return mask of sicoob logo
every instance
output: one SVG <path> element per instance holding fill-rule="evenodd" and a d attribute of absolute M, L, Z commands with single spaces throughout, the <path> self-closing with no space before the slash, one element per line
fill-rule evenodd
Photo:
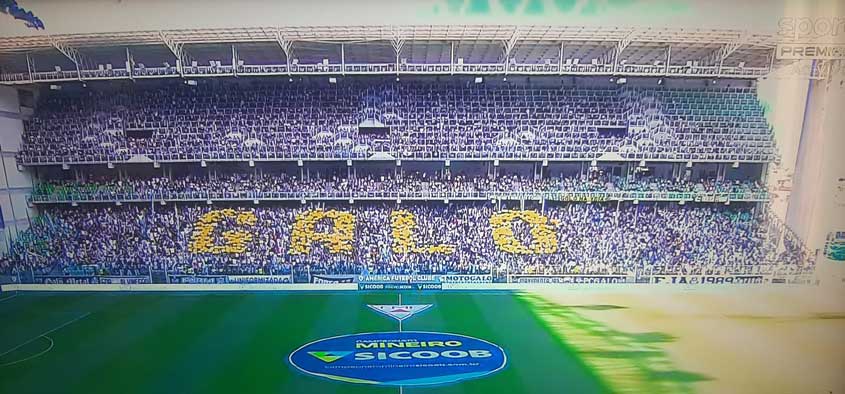
<path fill-rule="evenodd" d="M 289 355 L 289 363 L 304 373 L 345 382 L 395 386 L 427 385 L 449 383 L 481 377 L 505 368 L 507 358 L 502 348 L 487 341 L 457 334 L 407 331 L 354 334 L 323 339 L 304 345 Z"/>

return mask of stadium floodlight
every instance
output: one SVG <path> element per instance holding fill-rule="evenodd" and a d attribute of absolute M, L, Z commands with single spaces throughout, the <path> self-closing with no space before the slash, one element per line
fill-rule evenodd
<path fill-rule="evenodd" d="M 483 83 L 483 78 L 481 77 L 475 77 L 474 81 L 476 84 L 480 84 Z"/>
<path fill-rule="evenodd" d="M 330 84 L 336 84 L 337 82 L 337 81 L 336 77 L 329 77 L 328 80 Z"/>
<path fill-rule="evenodd" d="M 195 80 L 186 80 L 185 83 L 190 86 L 197 86 L 197 81 Z"/>
<path fill-rule="evenodd" d="M 627 82 L 627 78 L 623 77 L 617 79 L 616 83 L 621 85 L 622 84 L 626 84 Z"/>
<path fill-rule="evenodd" d="M 207 167 L 207 164 L 205 160 L 201 160 L 200 164 L 203 168 Z"/>
<path fill-rule="evenodd" d="M 401 198 L 397 198 L 396 201 L 397 204 L 401 204 L 402 202 Z"/>
<path fill-rule="evenodd" d="M 678 203 L 680 205 L 685 205 L 685 200 L 679 200 Z"/>
<path fill-rule="evenodd" d="M 258 205 L 259 204 L 259 200 L 257 199 L 253 199 L 253 203 L 254 205 Z"/>
<path fill-rule="evenodd" d="M 212 200 L 208 199 L 206 201 L 207 206 L 208 205 L 212 205 Z"/>
<path fill-rule="evenodd" d="M 444 204 L 448 204 L 450 203 L 449 199 L 444 199 L 443 202 L 444 200 Z"/>
<path fill-rule="evenodd" d="M 503 82 L 507 82 L 507 77 L 503 77 Z"/>
<path fill-rule="evenodd" d="M 51 84 L 49 88 L 51 90 L 55 90 L 57 91 L 62 89 L 63 88 L 59 85 Z"/>
<path fill-rule="evenodd" d="M 739 168 L 740 164 L 738 161 L 734 161 L 732 164 L 732 168 Z"/>
<path fill-rule="evenodd" d="M 355 200 L 350 198 L 349 201 L 348 199 L 349 204 L 354 204 L 354 202 Z"/>
<path fill-rule="evenodd" d="M 167 204 L 166 201 L 167 200 L 161 200 L 160 203 L 160 205 L 165 206 Z"/>
<path fill-rule="evenodd" d="M 657 85 L 662 85 L 663 81 L 662 77 L 661 79 L 660 77 L 657 81 Z"/>

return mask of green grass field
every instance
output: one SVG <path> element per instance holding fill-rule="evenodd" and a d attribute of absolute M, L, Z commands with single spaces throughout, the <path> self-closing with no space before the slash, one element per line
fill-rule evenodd
<path fill-rule="evenodd" d="M 0 309 L 0 393 L 397 393 L 398 388 L 336 382 L 304 375 L 287 363 L 289 353 L 307 342 L 326 337 L 363 332 L 397 330 L 397 322 L 367 308 L 366 304 L 397 304 L 397 293 L 252 292 L 248 293 L 33 293 L 1 294 Z M 405 393 L 562 393 L 603 393 L 611 390 L 564 340 L 549 328 L 531 298 L 512 293 L 483 293 L 459 292 L 415 293 L 403 293 L 404 304 L 431 303 L 435 307 L 403 322 L 405 330 L 432 331 L 462 334 L 490 341 L 503 347 L 508 356 L 508 367 L 493 375 L 449 385 L 405 388 Z"/>

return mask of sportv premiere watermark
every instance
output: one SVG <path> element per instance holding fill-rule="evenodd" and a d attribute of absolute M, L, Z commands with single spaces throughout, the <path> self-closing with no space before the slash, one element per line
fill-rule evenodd
<path fill-rule="evenodd" d="M 780 60 L 790 60 L 813 59 L 826 60 L 845 59 L 845 17 L 839 16 L 822 16 L 818 17 L 784 17 L 779 20 L 776 33 L 779 40 L 776 49 L 776 58 Z"/>

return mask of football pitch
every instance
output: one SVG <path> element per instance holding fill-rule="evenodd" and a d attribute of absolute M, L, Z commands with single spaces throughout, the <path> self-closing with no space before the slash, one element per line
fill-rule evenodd
<path fill-rule="evenodd" d="M 545 393 L 610 393 L 793 392 L 799 386 L 813 392 L 840 392 L 843 330 L 843 313 L 797 316 L 781 307 L 795 296 L 769 297 L 777 309 L 763 310 L 760 294 L 747 309 L 736 294 L 661 293 L 648 290 L 639 295 L 630 293 L 465 291 L 413 292 L 79 292 L 68 293 L 24 292 L 0 294 L 0 393 L 309 393 Z M 302 347 L 327 338 L 363 333 L 398 332 L 399 321 L 367 306 L 400 304 L 432 306 L 402 321 L 402 332 L 446 333 L 474 338 L 500 347 L 506 355 L 505 365 L 475 378 L 433 385 L 392 386 L 335 380 L 306 373 L 292 363 L 291 354 Z M 331 348 L 303 357 L 318 365 L 334 363 L 336 358 L 347 357 Z M 817 360 L 800 357 L 808 349 L 824 356 Z"/>
<path fill-rule="evenodd" d="M 288 355 L 303 344 L 323 338 L 356 333 L 398 330 L 398 321 L 367 308 L 367 304 L 398 304 L 398 293 L 159 293 L 155 294 L 91 293 L 60 294 L 23 293 L 0 303 L 0 318 L 3 322 L 0 338 L 0 393 L 163 393 L 398 393 L 399 388 L 340 382 L 306 375 L 290 365 Z M 605 393 L 609 389 L 533 312 L 531 302 L 511 293 L 403 293 L 404 304 L 434 304 L 430 309 L 403 322 L 403 329 L 463 334 L 498 344 L 507 352 L 508 362 L 504 369 L 488 376 L 449 385 L 403 388 L 406 393 L 550 393 L 564 386 L 578 393 Z"/>

